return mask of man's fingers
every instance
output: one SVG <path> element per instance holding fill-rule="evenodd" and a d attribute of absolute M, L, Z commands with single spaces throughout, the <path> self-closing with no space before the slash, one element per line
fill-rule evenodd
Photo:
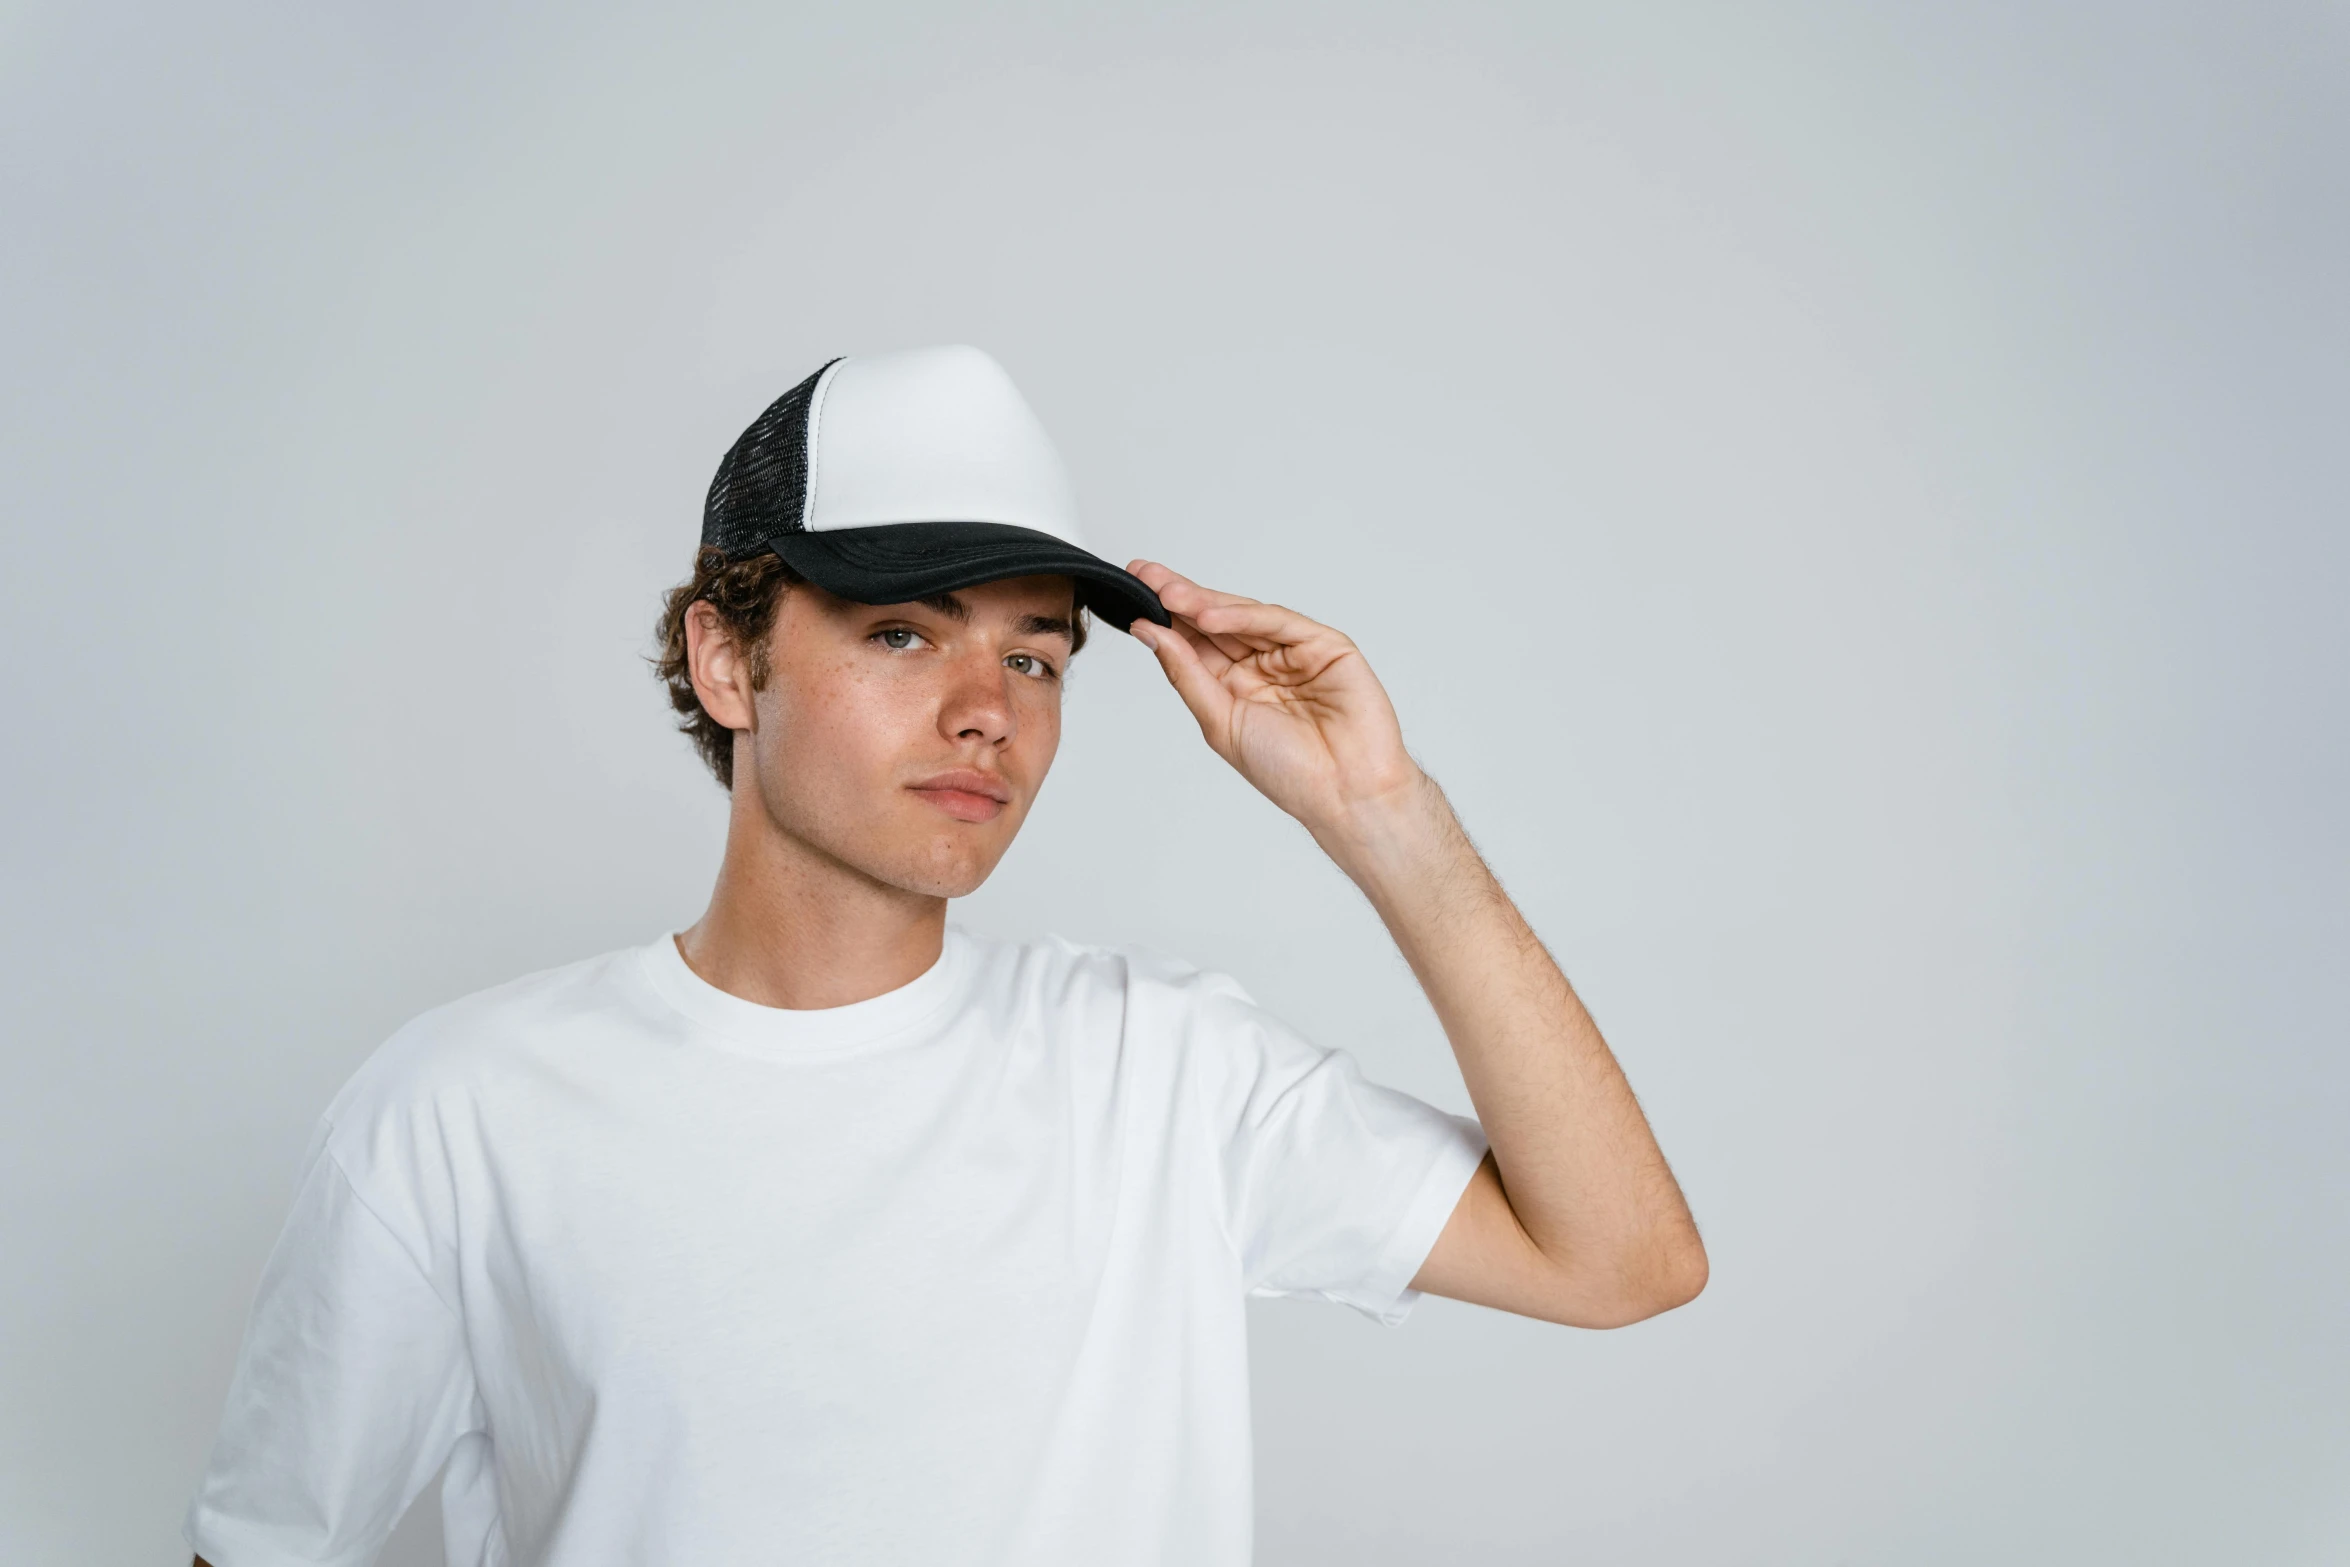
<path fill-rule="evenodd" d="M 1229 664 L 1252 662 L 1261 674 L 1276 678 L 1314 675 L 1353 646 L 1340 632 L 1283 606 L 1207 589 L 1158 563 L 1136 559 L 1129 569 L 1154 588 L 1209 670 L 1221 678 Z M 1266 654 L 1277 655 L 1269 662 L 1258 662 Z"/>
<path fill-rule="evenodd" d="M 1201 623 L 1200 616 L 1216 609 L 1257 606 L 1257 600 L 1205 588 L 1158 563 L 1138 559 L 1129 567 L 1159 594 L 1162 604 L 1180 621 L 1188 621 L 1205 635 L 1226 660 L 1239 661 L 1262 648 Z"/>
<path fill-rule="evenodd" d="M 1276 679 L 1312 678 L 1354 647 L 1341 632 L 1280 605 L 1243 600 L 1205 607 L 1178 618 L 1178 624 L 1191 624 L 1232 662 L 1252 661 L 1261 674 Z"/>
<path fill-rule="evenodd" d="M 1151 627 L 1155 635 L 1165 636 L 1171 629 L 1175 636 L 1187 644 L 1207 674 L 1220 680 L 1235 662 L 1251 656 L 1251 650 L 1241 643 L 1213 638 L 1204 633 L 1186 617 L 1178 615 L 1173 617 L 1171 628 Z"/>
<path fill-rule="evenodd" d="M 1171 611 L 1188 615 L 1195 610 L 1218 604 L 1247 604 L 1257 602 L 1244 596 L 1209 589 L 1156 562 L 1138 560 L 1131 563 L 1129 569 L 1155 591 Z"/>
<path fill-rule="evenodd" d="M 1300 643 L 1321 635 L 1337 635 L 1332 629 L 1283 606 L 1265 603 L 1245 596 L 1208 589 L 1157 563 L 1137 560 L 1131 568 L 1155 589 L 1170 612 L 1190 621 L 1209 636 L 1220 639 L 1245 638 L 1257 646 Z"/>
<path fill-rule="evenodd" d="M 1320 639 L 1333 639 L 1339 636 L 1334 630 L 1280 605 L 1248 601 L 1208 606 L 1188 615 L 1202 632 L 1217 638 L 1238 640 L 1260 651 L 1282 646 L 1298 646 Z"/>
<path fill-rule="evenodd" d="M 1203 663 L 1201 651 L 1182 629 L 1161 627 L 1140 618 L 1132 624 L 1132 634 L 1156 655 L 1164 674 L 1194 716 L 1211 745 L 1221 748 L 1221 737 L 1227 727 L 1233 697 Z"/>

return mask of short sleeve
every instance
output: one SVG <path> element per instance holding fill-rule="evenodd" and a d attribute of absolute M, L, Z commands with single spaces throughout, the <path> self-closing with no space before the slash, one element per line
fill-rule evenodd
<path fill-rule="evenodd" d="M 409 1503 L 441 1465 L 458 1439 L 482 1424 L 460 1321 L 413 1253 L 361 1198 L 322 1135 L 313 1148 L 290 1218 L 266 1266 L 209 1466 L 187 1516 L 183 1533 L 199 1555 L 224 1567 L 341 1567 L 372 1561 Z"/>
<path fill-rule="evenodd" d="M 1327 1298 L 1390 1324 L 1401 1323 L 1419 1296 L 1410 1286 L 1488 1148 L 1476 1122 L 1445 1113 L 1411 1096 L 1366 1080 L 1350 1054 L 1312 1045 L 1256 1005 L 1230 981 L 1213 980 L 1195 1015 L 1193 1045 L 1221 1176 L 1227 1230 L 1251 1294 Z"/>

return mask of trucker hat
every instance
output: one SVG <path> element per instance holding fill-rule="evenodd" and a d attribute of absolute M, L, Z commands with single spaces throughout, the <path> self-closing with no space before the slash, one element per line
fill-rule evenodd
<path fill-rule="evenodd" d="M 1000 365 L 976 347 L 945 346 L 833 359 L 776 400 L 739 438 L 720 463 L 705 505 L 702 542 L 736 561 L 772 551 L 809 580 L 835 594 L 862 603 L 906 603 L 1001 578 L 1053 574 L 1074 579 L 1079 604 L 1123 631 L 1138 617 L 1168 625 L 1168 614 L 1147 584 L 1084 548 L 1067 471 L 1037 418 Z"/>

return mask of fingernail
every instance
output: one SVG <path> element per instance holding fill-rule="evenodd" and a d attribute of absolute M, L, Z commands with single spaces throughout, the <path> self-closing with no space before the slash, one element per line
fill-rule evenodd
<path fill-rule="evenodd" d="M 1138 618 L 1130 627 L 1131 634 L 1148 649 L 1156 651 L 1155 628 L 1150 622 Z"/>

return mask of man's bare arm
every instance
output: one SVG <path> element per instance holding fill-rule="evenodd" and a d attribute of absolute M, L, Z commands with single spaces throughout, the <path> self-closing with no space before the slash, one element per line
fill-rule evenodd
<path fill-rule="evenodd" d="M 1693 1221 L 1630 1086 L 1575 992 L 1467 840 L 1434 783 L 1423 780 L 1414 799 L 1366 827 L 1338 861 L 1371 899 L 1426 992 L 1453 1046 L 1492 1150 L 1414 1282 L 1432 1292 L 1584 1327 L 1616 1327 L 1685 1303 L 1703 1289 L 1708 1265 Z"/>
<path fill-rule="evenodd" d="M 1452 1045 L 1492 1148 L 1414 1282 L 1428 1291 L 1579 1327 L 1617 1327 L 1683 1304 L 1703 1289 L 1708 1264 L 1692 1218 L 1626 1079 L 1576 994 L 1470 843 L 1440 791 L 1410 759 L 1383 688 L 1347 638 L 1290 610 L 1204 589 L 1153 563 L 1133 567 L 1160 595 L 1177 622 L 1172 631 L 1135 623 L 1214 749 L 1306 827 L 1371 900 L 1422 985 Z"/>

